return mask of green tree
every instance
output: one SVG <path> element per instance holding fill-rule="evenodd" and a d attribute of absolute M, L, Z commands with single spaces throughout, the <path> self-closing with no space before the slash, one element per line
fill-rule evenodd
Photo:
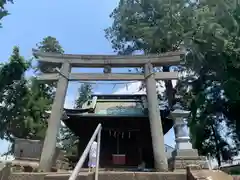
<path fill-rule="evenodd" d="M 83 84 L 82 84 L 78 90 L 78 97 L 76 101 L 75 102 L 75 108 L 82 108 L 83 104 L 90 100 L 92 93 L 92 88 L 91 84 L 85 83 Z"/>
<path fill-rule="evenodd" d="M 43 38 L 43 40 L 37 44 L 38 51 L 39 50 L 43 52 L 56 53 L 58 53 L 63 54 L 64 52 L 64 51 L 58 40 L 54 37 L 50 36 L 46 36 L 48 37 Z"/>
<path fill-rule="evenodd" d="M 194 28 L 195 30 L 188 34 L 191 36 L 194 35 L 189 44 L 191 47 L 191 52 L 187 58 L 188 67 L 194 70 L 199 77 L 195 81 L 195 95 L 198 92 L 203 92 L 202 87 L 207 86 L 211 86 L 218 83 L 226 100 L 222 107 L 224 114 L 228 117 L 229 123 L 237 125 L 236 128 L 239 128 L 239 122 L 236 121 L 238 112 L 236 110 L 236 105 L 239 105 L 239 90 L 240 86 L 239 71 L 239 49 L 238 51 L 239 43 L 238 41 L 239 37 L 239 14 L 240 10 L 239 5 L 235 3 L 229 4 L 230 1 L 221 1 L 219 5 L 215 7 L 212 3 L 205 4 L 201 7 L 196 15 L 196 19 L 197 23 Z M 204 21 L 202 16 L 207 16 Z M 236 129 L 236 133 L 240 131 Z M 221 14 L 220 11 L 225 13 Z"/>
<path fill-rule="evenodd" d="M 54 83 L 46 84 L 42 83 L 37 80 L 37 78 L 31 78 L 30 81 L 31 81 L 30 92 L 30 98 L 28 103 L 29 105 L 30 116 L 35 119 L 38 119 L 38 123 L 34 124 L 35 132 L 38 136 L 37 137 L 42 140 L 44 139 L 47 127 L 47 123 L 49 116 L 48 111 L 52 109 L 51 108 L 55 94 Z M 63 50 L 61 46 L 58 41 L 53 37 L 49 36 L 45 38 L 41 41 L 41 42 L 37 44 L 37 50 L 45 52 L 56 53 L 63 53 Z M 44 72 L 53 71 L 53 67 L 47 65 L 49 64 L 39 63 L 35 69 L 36 69 L 37 73 L 40 72 Z"/>
<path fill-rule="evenodd" d="M 31 61 L 26 60 L 20 56 L 18 47 L 14 47 L 13 53 L 10 59 L 7 63 L 1 65 L 0 72 L 0 97 L 1 105 L 0 109 L 1 113 L 1 129 L 0 133 L 1 137 L 11 141 L 16 137 L 21 138 L 44 139 L 47 126 L 47 122 L 48 116 L 47 111 L 51 109 L 52 104 L 54 95 L 54 86 L 39 83 L 36 78 L 30 78 L 28 81 L 25 76 L 25 72 L 31 67 Z M 38 46 L 40 50 L 47 52 L 52 43 L 57 49 L 51 48 L 51 51 L 56 52 L 62 52 L 62 48 L 59 46 L 55 46 L 58 42 L 53 43 L 53 37 L 48 37 L 43 40 L 43 42 Z"/>
<path fill-rule="evenodd" d="M 2 18 L 10 14 L 8 12 L 6 9 L 5 6 L 7 3 L 13 3 L 13 0 L 0 0 L 0 22 L 2 19 Z M 1 26 L 1 22 L 0 23 L 0 28 Z"/>
<path fill-rule="evenodd" d="M 9 62 L 4 63 L 1 67 L 0 70 L 1 87 L 0 92 L 0 100 L 1 104 L 0 109 L 0 121 L 1 125 L 0 134 L 0 138 L 4 138 L 8 140 L 12 141 L 14 137 L 25 138 L 25 137 L 29 138 L 33 138 L 36 136 L 35 127 L 31 126 L 38 120 L 30 118 L 29 117 L 30 112 L 28 108 L 29 107 L 30 91 L 29 84 L 25 77 L 24 73 L 30 68 L 30 62 L 25 60 L 24 58 L 20 56 L 19 49 L 18 47 L 14 47 L 12 56 L 10 58 Z"/>
<path fill-rule="evenodd" d="M 217 6 L 211 2 L 207 1 L 199 4 L 194 17 L 195 21 L 192 25 L 192 30 L 187 32 L 185 38 L 184 45 L 188 51 L 186 59 L 186 66 L 191 75 L 184 79 L 180 89 L 185 86 L 185 90 L 182 97 L 188 96 L 189 103 L 191 108 L 192 116 L 190 120 L 190 128 L 192 132 L 192 137 L 194 145 L 206 156 L 207 151 L 218 160 L 220 166 L 222 160 L 231 159 L 239 148 L 239 123 L 236 115 L 239 114 L 236 108 L 239 103 L 239 63 L 237 38 L 239 38 L 239 20 L 238 22 L 239 6 L 233 1 L 220 1 Z M 231 137 L 234 143 L 229 143 L 226 138 L 221 136 L 223 128 L 228 130 L 227 138 Z M 205 136 L 200 136 L 197 132 L 204 132 Z M 187 93 L 187 87 L 192 88 Z"/>
<path fill-rule="evenodd" d="M 202 155 L 206 155 L 210 154 L 211 156 L 216 158 L 219 166 L 221 166 L 221 162 L 224 161 L 230 160 L 237 155 L 238 149 L 238 140 L 235 136 L 234 129 L 226 127 L 226 116 L 224 115 L 222 110 L 224 107 L 225 100 L 222 98 L 222 94 L 220 93 L 221 89 L 217 85 L 205 90 L 206 96 L 199 97 L 199 101 L 203 101 L 200 106 L 197 107 L 197 112 L 195 112 L 195 108 L 193 106 L 198 105 L 193 101 L 196 99 L 193 99 L 192 104 L 193 109 L 192 114 L 193 116 L 191 120 L 189 121 L 192 133 L 192 137 L 193 143 Z M 235 141 L 235 143 L 230 143 L 231 139 Z M 227 140 L 226 136 L 231 138 L 228 139 Z"/>
<path fill-rule="evenodd" d="M 54 37 L 50 36 L 48 36 L 44 38 L 43 39 L 40 43 L 37 44 L 37 50 L 39 50 L 43 52 L 52 53 L 56 53 L 63 54 L 64 52 L 64 51 L 58 40 Z M 56 64 L 43 62 L 39 62 L 37 66 L 37 70 L 38 70 L 43 73 L 46 73 L 55 72 L 55 69 L 56 67 L 61 68 L 61 64 Z"/>
<path fill-rule="evenodd" d="M 49 105 L 49 110 L 50 110 L 52 102 L 53 102 L 55 92 L 54 87 L 55 87 L 55 83 L 51 83 L 45 82 L 42 83 L 40 82 L 35 78 L 33 78 L 33 87 L 39 93 L 41 94 L 41 97 L 45 97 L 44 98 L 49 100 L 48 107 Z M 58 53 L 63 54 L 64 52 L 63 48 L 57 40 L 57 39 L 51 36 L 46 36 L 48 37 L 43 38 L 43 40 L 36 45 L 37 47 L 36 51 L 37 50 L 48 53 Z M 55 72 L 55 68 L 58 67 L 60 67 L 60 64 L 54 64 L 43 62 L 38 62 L 37 66 L 35 68 L 36 72 L 39 73 L 46 73 Z M 36 94 L 36 96 L 38 96 L 37 92 Z"/>

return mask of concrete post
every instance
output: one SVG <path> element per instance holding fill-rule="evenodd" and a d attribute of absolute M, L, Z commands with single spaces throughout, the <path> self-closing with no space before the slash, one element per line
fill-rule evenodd
<path fill-rule="evenodd" d="M 53 158 L 55 153 L 58 133 L 61 123 L 62 114 L 68 85 L 68 78 L 71 68 L 69 62 L 64 62 L 61 69 L 58 82 L 55 96 L 54 101 L 53 103 L 50 117 L 48 121 L 48 127 L 45 138 L 41 156 L 39 168 L 44 171 L 50 171 L 53 163 Z"/>
<path fill-rule="evenodd" d="M 153 67 L 151 63 L 147 63 L 149 64 L 145 64 L 145 65 L 144 69 L 146 81 L 145 79 L 148 104 L 148 112 L 150 123 L 151 132 L 153 149 L 154 161 L 155 165 L 155 169 L 159 171 L 166 171 L 168 170 L 168 166 L 165 152 L 164 139 L 163 131 L 162 126 L 162 122 L 161 120 L 159 107 L 157 94 L 156 87 L 156 81 L 154 77 L 153 71 Z"/>

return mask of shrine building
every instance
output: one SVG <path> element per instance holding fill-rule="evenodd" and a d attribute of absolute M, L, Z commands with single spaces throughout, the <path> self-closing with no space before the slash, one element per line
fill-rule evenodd
<path fill-rule="evenodd" d="M 146 95 L 140 95 L 92 95 L 91 99 L 83 105 L 81 109 L 65 109 L 65 114 L 63 120 L 65 124 L 75 135 L 79 137 L 78 152 L 78 159 L 82 154 L 94 131 L 98 124 L 101 123 L 103 128 L 101 136 L 100 167 L 105 168 L 111 168 L 116 167 L 127 168 L 138 167 L 143 161 L 147 168 L 154 168 L 154 162 L 152 142 L 146 99 Z M 168 117 L 170 113 L 167 107 L 158 109 L 161 116 L 163 127 L 163 133 L 165 134 L 173 127 L 173 120 Z M 165 144 L 165 151 L 167 156 L 170 157 L 173 150 L 175 149 Z M 87 159 L 84 165 L 87 168 Z"/>

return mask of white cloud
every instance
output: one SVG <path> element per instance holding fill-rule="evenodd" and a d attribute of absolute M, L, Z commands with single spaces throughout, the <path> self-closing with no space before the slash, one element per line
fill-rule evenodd
<path fill-rule="evenodd" d="M 120 88 L 113 93 L 114 94 L 146 94 L 146 90 L 144 89 L 140 91 L 141 90 L 139 90 L 142 83 L 142 82 L 137 81 L 129 84 L 127 84 L 122 88 Z M 165 89 L 164 84 L 163 82 L 162 82 L 157 85 L 159 93 L 163 93 Z M 172 80 L 173 86 L 175 87 L 177 81 L 176 80 Z"/>
<path fill-rule="evenodd" d="M 114 94 L 145 94 L 145 90 L 143 90 L 139 91 L 141 84 L 141 82 L 132 82 L 134 83 L 127 84 L 122 88 L 120 88 L 113 93 Z"/>

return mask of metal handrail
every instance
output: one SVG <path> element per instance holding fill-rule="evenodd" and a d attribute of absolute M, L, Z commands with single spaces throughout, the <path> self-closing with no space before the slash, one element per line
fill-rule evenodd
<path fill-rule="evenodd" d="M 79 173 L 81 168 L 82 168 L 83 164 L 85 161 L 93 143 L 97 136 L 97 156 L 96 167 L 95 176 L 95 180 L 98 180 L 99 163 L 100 150 L 100 146 L 101 134 L 102 126 L 103 125 L 99 124 L 98 125 L 92 136 L 83 153 L 79 160 L 70 177 L 69 180 L 76 180 L 77 177 Z"/>

